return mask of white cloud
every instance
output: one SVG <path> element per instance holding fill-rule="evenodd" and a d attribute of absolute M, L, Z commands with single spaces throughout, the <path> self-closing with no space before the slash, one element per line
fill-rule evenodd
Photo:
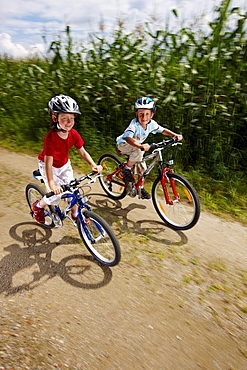
<path fill-rule="evenodd" d="M 78 38 L 83 42 L 90 32 L 95 32 L 99 31 L 99 25 L 102 20 L 105 28 L 104 31 L 109 34 L 116 28 L 117 20 L 119 17 L 124 23 L 125 29 L 129 32 L 133 30 L 137 24 L 144 25 L 146 21 L 152 22 L 152 27 L 164 27 L 169 19 L 169 27 L 174 31 L 182 26 L 186 25 L 195 27 L 206 27 L 208 22 L 212 20 L 213 8 L 220 5 L 223 0 L 203 0 L 198 2 L 198 0 L 109 0 L 105 1 L 99 0 L 41 0 L 1 0 L 0 19 L 0 33 L 1 37 L 0 46 L 0 54 L 6 53 L 15 57 L 24 57 L 28 55 L 31 49 L 36 46 L 38 50 L 44 50 L 44 46 L 42 43 L 42 36 L 46 36 L 48 44 L 64 31 L 66 25 L 70 26 L 72 32 L 72 36 Z M 246 11 L 246 0 L 232 0 L 231 7 L 238 6 Z M 177 9 L 179 16 L 178 20 L 171 12 L 172 9 Z"/>
<path fill-rule="evenodd" d="M 43 56 L 44 54 L 44 45 L 40 44 L 30 45 L 31 46 L 27 49 L 26 49 L 21 45 L 17 43 L 13 43 L 11 37 L 11 36 L 6 33 L 2 33 L 1 35 L 0 33 L 0 53 L 2 56 L 7 55 L 14 58 L 23 58 L 30 57 L 36 55 Z"/>
<path fill-rule="evenodd" d="M 1 54 L 6 54 L 10 56 L 15 58 L 18 57 L 23 58 L 27 56 L 27 51 L 24 47 L 19 44 L 14 44 L 11 40 L 11 36 L 6 33 L 2 33 L 1 35 L 0 33 L 0 48 Z"/>

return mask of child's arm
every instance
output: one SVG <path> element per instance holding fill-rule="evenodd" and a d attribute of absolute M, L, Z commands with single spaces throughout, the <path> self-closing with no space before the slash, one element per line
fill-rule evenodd
<path fill-rule="evenodd" d="M 53 161 L 53 157 L 51 156 L 44 156 L 44 160 L 46 177 L 48 182 L 49 188 L 50 186 L 51 191 L 53 191 L 55 195 L 59 194 L 63 192 L 62 188 L 59 186 L 55 185 L 53 177 L 52 169 Z"/>
<path fill-rule="evenodd" d="M 78 152 L 82 158 L 83 159 L 91 166 L 92 170 L 97 172 L 100 173 L 103 169 L 104 168 L 100 165 L 96 165 L 90 154 L 85 150 L 83 146 L 79 149 L 78 148 Z"/>
<path fill-rule="evenodd" d="M 164 135 L 175 137 L 179 140 L 177 141 L 181 141 L 183 138 L 184 137 L 180 134 L 177 134 L 170 130 L 166 128 L 165 128 L 162 133 Z"/>
<path fill-rule="evenodd" d="M 146 144 L 141 144 L 136 141 L 131 137 L 126 137 L 125 139 L 128 144 L 132 146 L 136 147 L 140 149 L 143 149 L 144 151 L 148 151 L 150 147 L 149 144 L 145 143 Z"/>

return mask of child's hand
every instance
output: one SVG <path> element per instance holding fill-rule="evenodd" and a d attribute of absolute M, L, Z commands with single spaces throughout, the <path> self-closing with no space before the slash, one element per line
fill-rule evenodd
<path fill-rule="evenodd" d="M 148 151 L 150 149 L 150 145 L 146 143 L 141 145 L 143 146 L 142 147 L 144 151 Z"/>
<path fill-rule="evenodd" d="M 94 165 L 96 166 L 92 166 L 92 170 L 98 173 L 100 173 L 103 169 L 104 168 L 100 165 Z"/>
<path fill-rule="evenodd" d="M 51 187 L 51 191 L 53 191 L 55 195 L 57 195 L 63 192 L 62 188 L 59 186 L 55 185 Z"/>
<path fill-rule="evenodd" d="M 183 138 L 184 137 L 180 134 L 178 134 L 174 136 L 179 140 L 177 141 L 181 141 Z"/>

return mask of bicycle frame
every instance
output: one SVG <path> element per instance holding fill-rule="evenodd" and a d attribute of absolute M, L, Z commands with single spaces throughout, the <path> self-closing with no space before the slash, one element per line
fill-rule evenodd
<path fill-rule="evenodd" d="M 114 200 L 121 200 L 127 195 L 134 198 L 137 194 L 142 199 L 151 199 L 156 212 L 165 224 L 169 227 L 175 230 L 188 230 L 196 224 L 200 215 L 200 203 L 199 198 L 192 184 L 185 178 L 172 170 L 173 160 L 164 161 L 164 150 L 179 144 L 177 138 L 173 138 L 159 142 L 150 144 L 149 150 L 151 154 L 144 156 L 141 161 L 136 162 L 135 166 L 141 164 L 147 164 L 146 169 L 139 174 L 138 180 L 134 174 L 123 171 L 125 166 L 128 162 L 129 156 L 123 154 L 119 151 L 116 152 L 126 157 L 123 163 L 116 155 L 109 153 L 102 154 L 97 163 L 103 167 L 103 172 L 99 180 L 102 188 L 107 195 Z M 151 196 L 145 196 L 142 188 L 145 179 L 157 164 L 158 176 L 156 175 L 151 187 Z M 139 172 L 139 168 L 133 167 L 133 173 Z"/>
<path fill-rule="evenodd" d="M 66 207 L 63 212 L 57 204 L 55 207 L 54 207 L 57 214 L 60 218 L 62 220 L 63 220 L 67 217 L 70 218 L 68 215 L 68 214 L 74 205 L 78 204 L 79 218 L 79 220 L 81 216 L 81 212 L 82 208 L 86 208 L 88 211 L 92 211 L 91 210 L 90 206 L 85 203 L 87 201 L 87 197 L 81 197 L 81 196 L 78 189 L 76 189 L 73 193 L 67 194 L 62 195 L 61 199 L 63 199 L 72 198 L 67 207 Z"/>
<path fill-rule="evenodd" d="M 101 236 L 96 239 L 97 240 L 92 239 L 91 235 L 88 230 L 86 226 L 87 223 L 86 218 L 81 210 L 85 207 L 88 211 L 92 210 L 90 206 L 89 205 L 84 202 L 86 202 L 88 198 L 87 197 L 83 197 L 81 196 L 78 188 L 74 190 L 73 194 L 64 194 L 61 198 L 61 199 L 72 198 L 70 202 L 63 212 L 57 204 L 54 209 L 62 221 L 63 220 L 67 217 L 76 225 L 71 219 L 68 215 L 69 211 L 71 210 L 73 206 L 77 204 L 78 206 L 78 215 L 79 221 L 81 224 L 89 240 L 94 244 L 101 238 L 104 237 L 104 232 L 99 223 L 95 220 L 94 221 L 101 235 Z"/>
<path fill-rule="evenodd" d="M 92 211 L 91 207 L 86 203 L 88 199 L 86 196 L 82 197 L 80 193 L 78 188 L 74 188 L 71 193 L 66 193 L 62 195 L 61 199 L 71 198 L 71 199 L 67 207 L 62 211 L 58 204 L 54 206 L 55 212 L 53 216 L 54 223 L 58 225 L 59 221 L 63 221 L 67 216 L 76 227 L 76 222 L 73 221 L 68 214 L 71 210 L 74 205 L 78 204 L 78 217 L 81 224 L 86 234 L 88 239 L 90 240 L 92 244 L 95 244 L 100 238 L 104 237 L 104 232 L 99 223 L 95 219 L 94 221 L 102 237 L 98 237 L 96 240 L 92 239 L 92 238 L 86 226 L 87 222 L 82 210 L 85 207 L 88 211 Z M 85 176 L 78 180 L 74 180 L 75 182 L 78 181 L 78 184 L 86 178 Z M 93 180 L 92 177 L 88 183 L 95 182 L 97 177 L 96 176 Z M 32 176 L 36 179 L 42 181 L 38 176 Z M 58 216 L 59 220 L 55 217 Z"/>
<path fill-rule="evenodd" d="M 76 178 L 72 180 L 67 184 L 60 184 L 61 192 L 58 198 L 51 198 L 50 202 L 45 199 L 55 196 L 53 191 L 46 193 L 40 186 L 33 183 L 26 184 L 25 192 L 26 198 L 30 211 L 30 215 L 37 223 L 42 225 L 42 227 L 50 229 L 61 227 L 63 226 L 63 221 L 66 217 L 72 222 L 73 226 L 77 228 L 81 239 L 86 248 L 99 263 L 108 266 L 114 266 L 119 263 L 121 256 L 121 251 L 119 243 L 114 232 L 106 220 L 92 210 L 87 203 L 88 199 L 84 190 L 84 186 L 91 188 L 89 184 L 94 183 L 99 176 L 91 177 L 97 174 L 96 170 L 80 178 Z M 42 218 L 37 217 L 35 206 L 44 196 L 46 204 L 42 213 Z M 42 182 L 42 177 L 39 170 L 35 170 L 32 177 Z M 75 210 L 75 204 L 78 210 L 78 218 L 68 213 Z M 59 202 L 62 198 L 65 202 L 63 206 Z M 84 184 L 80 183 L 85 180 Z"/>
<path fill-rule="evenodd" d="M 177 202 L 180 198 L 180 197 L 177 191 L 175 183 L 173 179 L 168 179 L 167 172 L 173 172 L 173 169 L 169 168 L 173 164 L 173 160 L 168 162 L 164 162 L 162 152 L 163 148 L 156 148 L 151 154 L 144 157 L 142 161 L 135 162 L 135 166 L 139 163 L 146 162 L 151 159 L 153 159 L 152 161 L 143 174 L 140 180 L 134 183 L 135 187 L 138 192 L 144 181 L 144 180 L 149 174 L 158 162 L 158 170 L 161 181 L 162 186 L 167 204 L 171 204 L 175 203 L 170 198 L 168 193 L 166 183 L 170 182 L 172 187 L 173 193 Z M 108 176 L 108 180 L 112 181 L 113 175 L 118 175 L 127 162 L 124 162 L 118 169 Z M 164 168 L 162 168 L 163 164 L 168 165 Z"/>

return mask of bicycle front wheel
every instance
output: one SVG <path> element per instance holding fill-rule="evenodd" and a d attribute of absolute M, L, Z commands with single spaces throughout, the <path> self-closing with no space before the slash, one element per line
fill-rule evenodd
<path fill-rule="evenodd" d="M 110 227 L 104 219 L 100 216 L 93 212 L 89 211 L 82 212 L 86 218 L 86 223 L 83 224 L 82 225 L 78 217 L 77 225 L 80 236 L 82 240 L 86 247 L 93 256 L 98 261 L 102 264 L 108 266 L 114 266 L 118 264 L 120 260 L 121 256 L 120 246 L 116 237 L 114 233 Z"/>
<path fill-rule="evenodd" d="M 171 228 L 175 230 L 186 230 L 192 228 L 198 221 L 200 214 L 200 202 L 195 190 L 191 184 L 183 177 L 177 174 L 168 172 L 166 176 L 170 179 L 166 184 L 166 186 L 169 198 L 172 201 L 171 204 L 167 203 L 163 187 L 159 178 L 156 179 L 152 188 L 152 199 L 155 210 L 163 221 Z"/>
<path fill-rule="evenodd" d="M 45 194 L 43 190 L 38 185 L 29 183 L 26 187 L 25 193 L 26 195 L 27 202 L 28 204 L 30 209 L 30 213 L 33 217 L 32 205 L 35 201 L 40 200 L 44 197 Z M 55 227 L 54 221 L 53 220 L 52 215 L 55 211 L 53 206 L 51 206 L 47 205 L 44 210 L 45 220 L 45 224 L 41 224 L 47 228 L 51 228 Z"/>
<path fill-rule="evenodd" d="M 126 190 L 124 181 L 120 171 L 117 170 L 122 163 L 119 158 L 112 154 L 103 154 L 98 161 L 98 165 L 102 165 L 103 169 L 99 178 L 100 183 L 102 188 L 108 196 L 112 199 L 123 199 L 126 195 Z"/>

